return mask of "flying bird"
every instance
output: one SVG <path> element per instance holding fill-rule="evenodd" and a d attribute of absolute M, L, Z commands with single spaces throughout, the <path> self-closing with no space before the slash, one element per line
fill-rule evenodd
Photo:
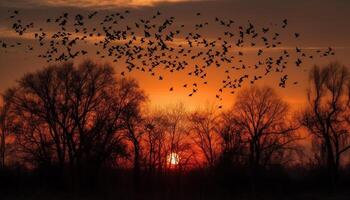
<path fill-rule="evenodd" d="M 87 14 L 87 18 L 82 14 L 72 14 L 66 12 L 58 16 L 45 16 L 44 22 L 56 27 L 56 31 L 45 31 L 43 27 L 19 18 L 19 10 L 14 10 L 10 16 L 11 29 L 20 36 L 33 31 L 33 38 L 37 43 L 35 50 L 39 53 L 38 57 L 44 59 L 48 62 L 65 62 L 89 54 L 88 48 L 83 48 L 88 40 L 92 41 L 95 48 L 93 54 L 99 58 L 104 59 L 108 58 L 119 65 L 123 65 L 126 70 L 121 72 L 122 77 L 129 72 L 136 70 L 154 77 L 158 73 L 158 80 L 163 80 L 163 73 L 168 72 L 172 74 L 185 71 L 189 79 L 197 80 L 192 84 L 183 84 L 183 88 L 191 89 L 190 98 L 203 86 L 208 84 L 207 75 L 214 72 L 209 69 L 223 70 L 225 75 L 221 77 L 221 84 L 218 89 L 220 94 L 215 94 L 216 98 L 221 101 L 222 95 L 228 90 L 232 94 L 245 84 L 253 84 L 273 73 L 282 73 L 278 86 L 285 88 L 287 84 L 288 76 L 285 72 L 287 66 L 295 65 L 300 67 L 306 59 L 313 59 L 317 56 L 326 57 L 335 55 L 334 49 L 330 47 L 326 49 L 318 49 L 313 54 L 303 50 L 299 47 L 295 47 L 295 52 L 277 49 L 283 45 L 282 34 L 272 25 L 261 26 L 250 21 L 240 24 L 236 24 L 234 19 L 214 18 L 216 26 L 221 27 L 222 31 L 215 32 L 216 36 L 210 39 L 205 33 L 210 22 L 204 21 L 195 23 L 192 30 L 185 29 L 185 24 L 178 24 L 174 16 L 167 16 L 158 11 L 153 15 L 132 21 L 127 21 L 130 10 L 110 14 L 106 14 L 95 11 Z M 26 51 L 34 51 L 34 46 L 18 41 L 0 41 L 0 48 L 4 49 L 25 47 Z M 251 65 L 247 63 L 247 54 L 241 49 L 245 47 L 252 47 L 257 60 L 256 64 Z M 283 30 L 287 28 L 289 20 L 285 19 L 281 22 Z M 275 49 L 276 55 L 269 54 L 269 49 Z M 174 41 L 182 39 L 185 42 L 178 44 Z M 294 32 L 294 37 L 299 38 L 301 34 Z M 248 80 L 248 71 L 253 73 Z M 187 60 L 197 64 L 191 66 Z M 169 92 L 174 91 L 174 87 L 170 87 Z M 244 75 L 239 75 L 235 71 L 242 72 Z M 194 15 L 201 16 L 199 11 Z M 96 17 L 97 23 L 91 20 Z M 298 84 L 297 80 L 292 84 Z"/>

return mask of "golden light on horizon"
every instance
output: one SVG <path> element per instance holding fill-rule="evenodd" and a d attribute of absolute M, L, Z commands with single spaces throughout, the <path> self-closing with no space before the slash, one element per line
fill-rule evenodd
<path fill-rule="evenodd" d="M 168 164 L 171 166 L 175 166 L 179 164 L 179 162 L 180 158 L 178 154 L 173 152 L 174 153 L 170 153 L 167 158 Z"/>

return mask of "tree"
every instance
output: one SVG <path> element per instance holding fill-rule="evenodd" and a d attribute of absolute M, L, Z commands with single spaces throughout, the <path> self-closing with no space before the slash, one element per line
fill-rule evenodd
<path fill-rule="evenodd" d="M 348 93 L 347 89 L 349 82 L 349 73 L 346 67 L 341 65 L 338 63 L 331 63 L 324 67 L 314 66 L 310 73 L 310 86 L 308 90 L 308 101 L 309 105 L 302 115 L 301 122 L 307 129 L 317 143 L 320 153 L 317 155 L 321 158 L 322 164 L 326 166 L 332 184 L 334 187 L 337 181 L 341 157 L 346 151 L 350 149 L 349 133 L 348 128 L 347 117 Z"/>
<path fill-rule="evenodd" d="M 199 148 L 203 154 L 207 164 L 210 168 L 214 167 L 220 150 L 219 147 L 219 142 L 218 131 L 219 127 L 218 121 L 218 117 L 212 108 L 207 107 L 205 110 L 198 110 L 194 112 L 189 115 L 190 129 L 193 141 Z"/>
<path fill-rule="evenodd" d="M 187 112 L 183 104 L 179 103 L 173 106 L 165 108 L 164 114 L 165 120 L 164 124 L 165 128 L 166 147 L 165 154 L 167 159 L 173 153 L 177 154 L 179 158 L 178 163 L 175 167 L 178 169 L 183 169 L 187 167 L 190 163 L 192 157 L 193 157 L 194 153 L 190 143 L 187 139 L 189 133 L 188 129 Z M 167 168 L 172 167 L 168 159 L 165 164 Z"/>
<path fill-rule="evenodd" d="M 4 104 L 1 108 L 0 106 L 0 139 L 1 137 L 0 144 L 1 162 L 1 167 L 4 168 L 5 168 L 6 150 L 6 139 L 10 133 L 10 131 L 13 127 L 12 126 L 13 124 L 9 114 L 10 109 L 8 104 Z"/>
<path fill-rule="evenodd" d="M 129 99 L 127 106 L 125 106 L 123 113 L 123 121 L 125 132 L 125 136 L 131 143 L 133 147 L 133 167 L 134 171 L 135 181 L 138 181 L 141 166 L 140 162 L 141 158 L 141 142 L 142 136 L 144 132 L 142 125 L 143 121 L 143 117 L 141 111 L 141 104 L 146 101 L 146 97 L 144 93 L 140 90 L 137 84 L 134 80 L 125 81 L 122 85 L 121 90 L 122 91 L 121 96 L 128 95 Z"/>
<path fill-rule="evenodd" d="M 228 168 L 234 167 L 243 166 L 245 161 L 244 158 L 244 152 L 246 152 L 246 148 L 245 141 L 243 141 L 243 136 L 242 132 L 243 127 L 238 126 L 233 115 L 232 115 L 230 110 L 225 112 L 221 113 L 220 117 L 219 128 L 218 133 L 221 140 L 221 151 L 220 164 Z"/>
<path fill-rule="evenodd" d="M 238 95 L 232 111 L 234 121 L 238 126 L 242 133 L 243 140 L 248 144 L 248 161 L 251 171 L 253 187 L 258 174 L 259 170 L 275 162 L 282 161 L 286 149 L 290 148 L 294 141 L 297 139 L 294 135 L 295 127 L 287 123 L 288 107 L 286 103 L 282 101 L 270 87 L 252 87 L 241 91 Z"/>
<path fill-rule="evenodd" d="M 31 157 L 35 164 L 44 163 L 49 166 L 57 164 L 61 170 L 67 165 L 78 174 L 84 173 L 88 175 L 96 175 L 101 165 L 113 157 L 125 155 L 125 145 L 122 139 L 122 133 L 125 128 L 125 118 L 137 114 L 133 111 L 139 107 L 143 94 L 134 80 L 116 78 L 113 68 L 108 65 L 99 65 L 90 61 L 87 61 L 76 67 L 71 62 L 47 67 L 34 73 L 25 75 L 16 87 L 9 89 L 6 94 L 5 102 L 11 106 L 14 120 L 19 128 L 17 132 L 17 143 L 27 158 Z"/>
<path fill-rule="evenodd" d="M 166 157 L 165 150 L 166 152 L 165 135 L 166 128 L 164 125 L 166 124 L 166 120 L 162 111 L 151 113 L 151 114 L 145 117 L 144 125 L 145 133 L 145 146 L 146 158 L 148 165 L 148 169 L 151 174 L 157 169 L 158 172 L 161 172 L 165 166 L 166 161 Z"/>

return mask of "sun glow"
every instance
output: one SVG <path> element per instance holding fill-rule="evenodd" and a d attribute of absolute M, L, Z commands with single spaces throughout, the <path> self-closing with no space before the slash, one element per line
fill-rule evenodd
<path fill-rule="evenodd" d="M 170 153 L 172 154 L 169 154 L 167 158 L 169 165 L 174 165 L 172 166 L 177 165 L 179 164 L 179 155 L 175 153 Z"/>
<path fill-rule="evenodd" d="M 84 7 L 98 7 L 107 8 L 112 6 L 113 7 L 125 7 L 132 6 L 136 7 L 143 6 L 154 6 L 160 3 L 177 3 L 182 2 L 201 1 L 199 0 L 97 0 L 83 0 L 85 1 L 77 0 L 46 0 L 48 1 L 42 0 L 38 0 L 39 4 L 41 4 L 53 6 L 63 6 Z"/>

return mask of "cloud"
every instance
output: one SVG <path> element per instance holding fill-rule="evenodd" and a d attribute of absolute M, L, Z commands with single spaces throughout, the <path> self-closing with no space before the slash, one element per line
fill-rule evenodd
<path fill-rule="evenodd" d="M 112 7 L 132 7 L 153 6 L 163 3 L 175 3 L 188 2 L 192 2 L 209 1 L 207 0 L 29 0 L 25 1 L 17 0 L 3 0 L 0 3 L 0 7 L 32 7 L 39 6 L 62 7 L 82 7 L 86 8 L 95 7 L 105 8 Z"/>
<path fill-rule="evenodd" d="M 10 29 L 4 28 L 0 28 L 0 40 L 5 39 L 19 39 L 37 41 L 34 37 L 34 33 L 42 33 L 39 31 L 28 31 L 21 36 L 17 34 L 17 33 Z M 264 49 L 265 52 L 269 52 L 285 50 L 295 50 L 295 46 L 283 46 L 272 48 L 267 48 L 264 46 L 258 46 L 254 47 L 235 47 L 235 49 L 244 52 L 256 52 L 261 49 Z M 178 45 L 182 45 L 184 47 L 189 47 L 187 40 L 184 38 L 176 38 L 172 41 L 166 41 L 165 43 L 175 48 L 179 48 Z M 84 40 L 87 42 L 89 42 L 89 44 L 93 44 L 100 41 L 104 41 L 105 36 L 92 36 Z M 300 46 L 298 47 L 304 50 L 327 50 L 329 46 Z M 81 38 L 86 35 L 80 33 L 70 32 L 66 32 L 71 34 L 71 39 L 77 37 Z M 124 44 L 128 42 L 131 38 L 130 36 L 123 40 L 118 40 L 111 43 L 117 44 Z M 340 50 L 349 49 L 349 47 L 343 46 L 333 46 L 332 48 L 336 50 Z M 137 36 L 135 44 L 141 45 L 141 36 Z M 48 32 L 47 30 L 46 34 L 50 37 L 57 32 Z M 197 46 L 196 49 L 205 49 L 205 47 L 201 46 Z M 208 38 L 209 41 L 213 40 L 213 38 Z M 221 47 L 215 47 L 218 49 Z"/>

